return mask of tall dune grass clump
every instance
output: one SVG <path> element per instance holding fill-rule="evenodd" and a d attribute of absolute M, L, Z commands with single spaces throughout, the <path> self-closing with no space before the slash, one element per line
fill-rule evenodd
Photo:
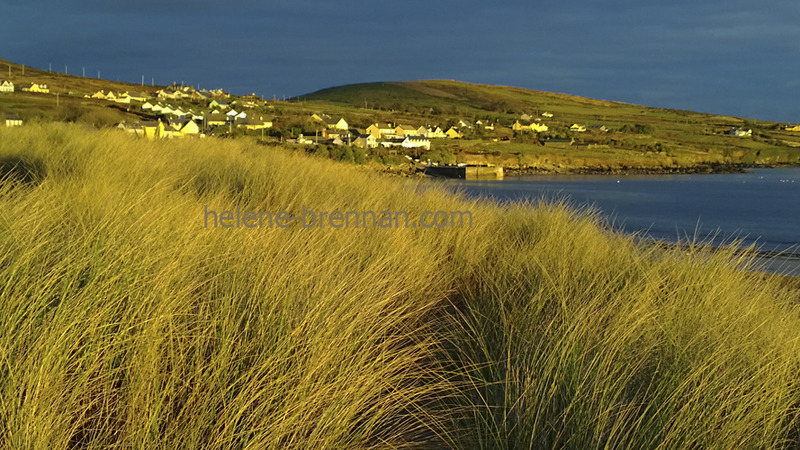
<path fill-rule="evenodd" d="M 594 215 L 545 204 L 496 205 L 467 199 L 424 182 L 385 179 L 355 168 L 242 141 L 196 140 L 144 141 L 116 132 L 86 132 L 76 127 L 53 125 L 0 131 L 0 439 L 4 448 L 744 448 L 786 448 L 800 445 L 800 353 L 797 293 L 747 274 L 749 260 L 730 254 L 641 249 L 629 238 L 610 233 Z M 205 209 L 246 211 L 407 211 L 412 218 L 424 211 L 472 211 L 471 228 L 205 228 Z"/>

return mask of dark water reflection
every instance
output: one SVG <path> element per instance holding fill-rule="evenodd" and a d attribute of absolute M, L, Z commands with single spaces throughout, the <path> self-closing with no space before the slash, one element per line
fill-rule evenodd
<path fill-rule="evenodd" d="M 581 207 L 591 206 L 596 208 L 618 228 L 626 232 L 642 233 L 649 238 L 673 242 L 693 239 L 719 244 L 738 239 L 749 245 L 755 243 L 768 259 L 768 270 L 800 276 L 800 168 L 781 168 L 777 169 L 755 169 L 743 174 L 673 175 L 614 176 L 602 175 L 548 176 L 528 176 L 508 178 L 502 181 L 481 181 L 447 180 L 446 184 L 463 191 L 469 195 L 488 197 L 502 201 L 511 200 L 565 199 L 574 206 Z"/>

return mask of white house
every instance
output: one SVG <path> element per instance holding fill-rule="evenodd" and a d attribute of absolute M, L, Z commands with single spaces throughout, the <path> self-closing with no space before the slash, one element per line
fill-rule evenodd
<path fill-rule="evenodd" d="M 428 138 L 446 138 L 447 136 L 443 130 L 439 127 L 438 126 L 434 128 L 428 128 L 426 133 L 424 134 Z"/>
<path fill-rule="evenodd" d="M 728 131 L 728 134 L 733 136 L 742 137 L 751 137 L 752 135 L 752 129 L 734 128 L 732 128 L 732 129 Z"/>
<path fill-rule="evenodd" d="M 5 116 L 5 127 L 21 126 L 23 125 L 23 121 L 22 120 L 19 116 L 13 114 L 9 114 Z"/>
<path fill-rule="evenodd" d="M 425 148 L 426 150 L 430 150 L 430 140 L 423 136 L 417 135 L 406 135 L 404 139 L 401 144 L 403 148 Z"/>
<path fill-rule="evenodd" d="M 14 85 L 12 82 L 8 81 L 3 81 L 0 85 L 0 92 L 13 93 L 14 91 Z"/>

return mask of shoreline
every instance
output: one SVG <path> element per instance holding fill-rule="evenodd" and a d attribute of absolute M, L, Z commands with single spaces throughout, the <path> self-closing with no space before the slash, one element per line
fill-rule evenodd
<path fill-rule="evenodd" d="M 733 163 L 731 164 L 702 164 L 694 166 L 662 167 L 625 167 L 619 168 L 599 167 L 572 167 L 548 168 L 528 166 L 519 167 L 503 166 L 504 178 L 541 175 L 543 176 L 600 175 L 677 175 L 700 174 L 737 174 L 746 173 L 751 169 L 790 168 L 799 168 L 800 164 L 789 163 L 755 164 Z M 404 165 L 379 166 L 373 167 L 374 171 L 383 175 L 399 177 L 425 177 L 422 170 L 412 164 Z"/>
<path fill-rule="evenodd" d="M 518 167 L 503 167 L 506 177 L 512 177 L 534 175 L 668 175 L 691 174 L 727 174 L 746 173 L 748 169 L 769 168 L 800 167 L 798 164 L 754 164 L 734 163 L 732 164 L 702 164 L 694 166 L 678 167 L 640 168 L 634 167 L 612 168 L 592 168 L 586 167 L 562 168 Z"/>

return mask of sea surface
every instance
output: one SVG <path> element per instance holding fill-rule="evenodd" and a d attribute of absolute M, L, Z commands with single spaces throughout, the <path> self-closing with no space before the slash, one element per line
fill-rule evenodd
<path fill-rule="evenodd" d="M 598 210 L 615 229 L 670 243 L 693 241 L 724 245 L 737 238 L 745 245 L 755 244 L 763 258 L 764 270 L 800 277 L 800 168 L 750 169 L 740 174 L 634 175 L 569 175 L 547 176 L 540 175 L 509 177 L 501 181 L 446 180 L 446 184 L 473 196 L 487 197 L 501 201 L 545 199 L 551 201 L 564 200 L 578 208 L 592 207 Z"/>

